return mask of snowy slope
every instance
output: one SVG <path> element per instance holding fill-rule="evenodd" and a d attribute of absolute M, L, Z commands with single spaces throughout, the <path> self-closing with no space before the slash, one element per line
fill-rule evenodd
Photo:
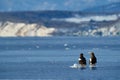
<path fill-rule="evenodd" d="M 4 23 L 0 23 L 1 24 L 0 27 L 0 36 L 6 37 L 10 37 L 10 36 L 14 37 L 19 36 L 24 36 L 22 37 L 27 36 L 53 36 L 50 34 L 56 30 L 53 28 L 48 28 L 44 26 L 36 24 L 32 24 L 18 23 L 8 22 L 8 21 Z"/>

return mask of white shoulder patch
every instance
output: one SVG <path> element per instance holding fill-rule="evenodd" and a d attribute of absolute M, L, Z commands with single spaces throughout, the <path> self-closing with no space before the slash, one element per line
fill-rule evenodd
<path fill-rule="evenodd" d="M 78 60 L 80 61 L 82 59 L 79 58 Z"/>
<path fill-rule="evenodd" d="M 90 59 L 90 63 L 92 61 L 91 57 Z"/>

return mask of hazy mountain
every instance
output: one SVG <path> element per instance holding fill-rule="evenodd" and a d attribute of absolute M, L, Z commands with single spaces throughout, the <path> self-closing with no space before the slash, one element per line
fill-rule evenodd
<path fill-rule="evenodd" d="M 77 11 L 82 10 L 86 8 L 88 8 L 94 6 L 102 5 L 111 3 L 120 1 L 118 0 L 0 0 L 0 11 L 32 11 L 47 10 L 62 10 L 67 11 L 65 10 L 70 11 Z"/>
<path fill-rule="evenodd" d="M 33 11 L 29 12 L 25 11 L 27 12 L 1 12 L 0 15 L 0 36 L 115 36 L 120 35 L 120 14 L 118 13 L 106 13 L 102 14 L 92 13 L 74 12 L 70 11 Z"/>
<path fill-rule="evenodd" d="M 100 6 L 89 8 L 88 8 L 82 11 L 87 12 L 100 13 L 120 13 L 120 2 L 115 2 L 117 3 L 113 3 L 106 5 Z"/>

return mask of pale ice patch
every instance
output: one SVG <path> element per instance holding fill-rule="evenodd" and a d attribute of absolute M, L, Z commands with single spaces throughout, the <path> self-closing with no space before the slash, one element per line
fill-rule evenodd
<path fill-rule="evenodd" d="M 75 65 L 74 63 L 71 67 L 70 65 L 70 68 L 80 68 L 80 65 L 75 63 Z"/>
<path fill-rule="evenodd" d="M 74 63 L 72 66 L 68 66 L 71 68 L 86 68 L 86 65 L 82 65 Z"/>
<path fill-rule="evenodd" d="M 65 42 L 64 46 L 68 46 L 67 42 L 66 44 Z"/>

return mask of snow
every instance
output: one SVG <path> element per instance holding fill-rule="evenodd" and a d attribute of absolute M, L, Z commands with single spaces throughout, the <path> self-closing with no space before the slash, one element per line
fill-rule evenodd
<path fill-rule="evenodd" d="M 79 17 L 73 17 L 69 18 L 57 19 L 51 19 L 53 20 L 57 20 L 69 22 L 78 23 L 84 22 L 88 22 L 92 20 L 97 21 L 113 21 L 118 19 L 118 16 L 116 15 L 102 15 L 100 16 L 93 16 Z"/>
<path fill-rule="evenodd" d="M 48 28 L 44 26 L 36 24 L 31 24 L 21 23 L 17 23 L 6 21 L 8 22 L 3 23 L 3 26 L 1 22 L 0 25 L 1 23 L 0 28 L 0 36 L 8 36 L 6 37 L 13 36 L 13 37 L 20 36 L 51 36 L 50 33 L 52 33 L 56 30 L 53 28 Z"/>

